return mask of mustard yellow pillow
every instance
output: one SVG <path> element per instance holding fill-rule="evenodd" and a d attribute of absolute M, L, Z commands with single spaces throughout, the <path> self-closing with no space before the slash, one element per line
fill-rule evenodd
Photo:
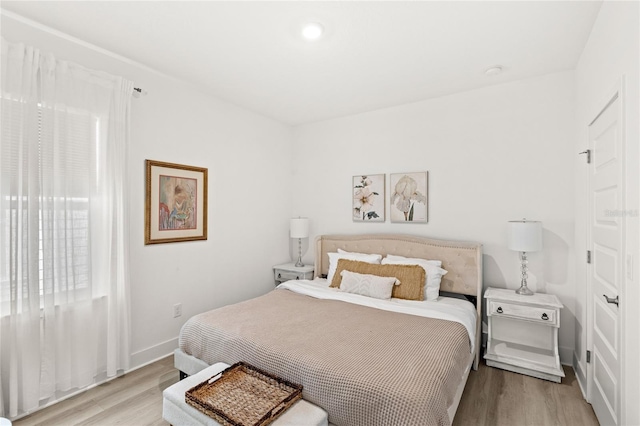
<path fill-rule="evenodd" d="M 344 270 L 361 274 L 377 275 L 383 277 L 394 277 L 401 282 L 393 287 L 392 297 L 397 298 L 411 300 L 424 300 L 424 285 L 426 277 L 424 268 L 418 265 L 406 265 L 386 264 L 388 265 L 375 264 L 345 259 L 340 259 L 337 264 L 337 268 L 332 280 L 330 287 L 339 288 L 342 280 L 341 272 Z"/>

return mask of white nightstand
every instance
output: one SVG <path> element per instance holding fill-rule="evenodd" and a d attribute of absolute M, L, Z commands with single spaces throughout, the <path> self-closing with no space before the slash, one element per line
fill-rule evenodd
<path fill-rule="evenodd" d="M 487 365 L 556 382 L 561 382 L 561 378 L 565 376 L 560 362 L 558 346 L 558 332 L 560 325 L 560 311 L 563 306 L 555 295 L 545 294 L 536 294 L 529 296 L 516 294 L 514 290 L 488 288 L 485 293 L 488 322 L 488 338 L 485 358 Z"/>
<path fill-rule="evenodd" d="M 274 271 L 274 278 L 276 285 L 282 282 L 293 280 L 300 280 L 305 279 L 312 280 L 314 273 L 314 266 L 306 265 L 302 267 L 296 267 L 294 262 L 285 264 L 277 265 L 273 267 Z"/>

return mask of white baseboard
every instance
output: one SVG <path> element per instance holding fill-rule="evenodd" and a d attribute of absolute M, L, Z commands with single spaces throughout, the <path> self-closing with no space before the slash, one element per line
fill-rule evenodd
<path fill-rule="evenodd" d="M 178 348 L 178 339 L 177 337 L 156 345 L 134 353 L 131 356 L 131 366 L 129 371 L 136 369 L 172 354 L 175 349 Z"/>

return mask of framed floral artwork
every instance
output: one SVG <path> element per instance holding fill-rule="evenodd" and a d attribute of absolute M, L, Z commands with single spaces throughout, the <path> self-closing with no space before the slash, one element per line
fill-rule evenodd
<path fill-rule="evenodd" d="M 208 170 L 204 168 L 163 162 L 150 160 L 146 160 L 145 232 L 145 245 L 151 244 L 203 240 L 207 240 L 207 198 Z"/>
<path fill-rule="evenodd" d="M 391 222 L 404 223 L 427 223 L 428 201 L 428 172 L 417 172 L 415 173 L 400 173 L 390 174 L 390 218 Z"/>
<path fill-rule="evenodd" d="M 354 176 L 352 181 L 353 195 L 353 211 L 352 213 L 354 222 L 385 222 L 385 174 L 378 174 L 376 175 L 362 175 Z"/>

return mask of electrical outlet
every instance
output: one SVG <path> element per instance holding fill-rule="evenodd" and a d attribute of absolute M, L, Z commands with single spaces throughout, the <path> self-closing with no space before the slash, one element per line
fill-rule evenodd
<path fill-rule="evenodd" d="M 173 317 L 176 318 L 181 316 L 182 314 L 182 307 L 181 303 L 178 303 L 173 306 Z"/>

